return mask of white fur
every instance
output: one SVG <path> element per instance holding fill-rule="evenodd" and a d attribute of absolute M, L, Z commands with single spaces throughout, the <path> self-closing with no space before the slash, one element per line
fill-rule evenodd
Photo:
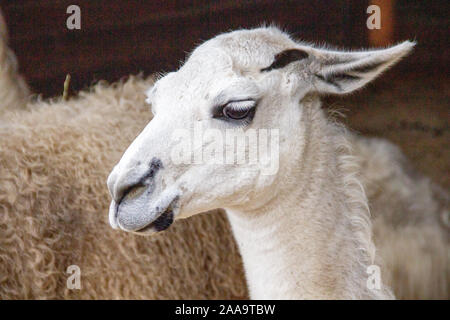
<path fill-rule="evenodd" d="M 153 222 L 169 204 L 177 196 L 175 218 L 183 218 L 217 208 L 225 208 L 242 255 L 252 299 L 344 298 L 392 298 L 391 291 L 384 286 L 379 290 L 368 290 L 366 268 L 375 262 L 375 251 L 371 236 L 370 216 L 366 197 L 358 175 L 360 169 L 347 133 L 344 129 L 329 121 L 321 109 L 319 93 L 343 94 L 360 88 L 396 62 L 410 51 L 414 44 L 409 41 L 385 50 L 354 52 L 342 52 L 315 48 L 295 41 L 275 27 L 250 30 L 242 30 L 220 35 L 199 46 L 180 69 L 161 78 L 147 94 L 155 116 L 127 150 L 109 177 L 108 184 L 113 200 L 110 212 L 111 225 L 129 231 L 137 231 Z M 262 176 L 260 167 L 247 164 L 239 165 L 200 164 L 174 165 L 169 156 L 175 142 L 170 138 L 174 129 L 192 129 L 197 123 L 208 129 L 224 131 L 234 125 L 210 117 L 214 102 L 250 98 L 259 102 L 253 121 L 243 129 L 278 128 L 280 137 L 278 173 L 271 176 Z M 125 197 L 128 206 L 118 205 L 125 191 L 131 188 L 147 172 L 149 163 L 156 157 L 162 161 L 164 167 L 155 174 L 153 190 L 138 200 Z M 307 53 L 308 57 L 271 71 L 260 72 L 273 62 L 275 55 L 286 49 L 299 49 Z"/>

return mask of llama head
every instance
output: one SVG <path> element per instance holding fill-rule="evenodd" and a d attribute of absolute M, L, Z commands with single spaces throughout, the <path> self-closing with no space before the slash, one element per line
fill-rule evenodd
<path fill-rule="evenodd" d="M 344 94 L 362 87 L 410 51 L 414 43 L 408 42 L 383 50 L 348 52 L 315 48 L 292 40 L 289 36 L 275 27 L 243 30 L 220 35 L 204 43 L 195 49 L 181 68 L 160 78 L 146 94 L 155 117 L 131 144 L 108 178 L 108 187 L 113 198 L 110 209 L 110 222 L 113 227 L 146 234 L 164 230 L 177 218 L 182 218 L 217 208 L 257 208 L 282 192 L 282 185 L 296 175 L 292 168 L 297 168 L 302 155 L 306 134 L 302 122 L 305 112 L 304 97 L 323 93 Z"/>

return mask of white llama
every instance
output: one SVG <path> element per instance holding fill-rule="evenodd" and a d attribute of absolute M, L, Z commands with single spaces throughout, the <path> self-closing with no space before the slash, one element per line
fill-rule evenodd
<path fill-rule="evenodd" d="M 367 268 L 374 263 L 375 251 L 371 236 L 371 227 L 368 203 L 359 176 L 358 156 L 353 151 L 362 142 L 329 119 L 321 108 L 320 94 L 344 94 L 359 89 L 412 50 L 414 44 L 408 41 L 388 49 L 356 52 L 344 52 L 317 48 L 293 41 L 288 35 L 273 27 L 222 34 L 204 43 L 194 50 L 184 65 L 177 71 L 163 76 L 148 93 L 148 101 L 152 106 L 154 118 L 129 147 L 108 178 L 108 187 L 113 198 L 109 215 L 111 225 L 115 228 L 146 235 L 165 230 L 175 220 L 218 208 L 226 210 L 243 258 L 251 299 L 347 299 L 392 298 L 390 290 L 381 284 L 381 288 L 369 288 Z M 276 173 L 268 175 L 262 162 L 225 164 L 213 161 L 174 163 L 173 152 L 181 141 L 173 137 L 178 128 L 192 132 L 199 127 L 224 134 L 231 129 L 239 129 L 244 134 L 252 129 L 276 129 L 279 148 Z M 213 141 L 193 135 L 193 151 L 208 149 Z M 247 143 L 244 149 L 246 155 L 257 152 L 257 144 Z"/>

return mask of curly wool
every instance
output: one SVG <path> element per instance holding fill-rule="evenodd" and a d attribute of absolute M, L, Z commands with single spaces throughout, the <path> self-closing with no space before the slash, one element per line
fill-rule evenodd
<path fill-rule="evenodd" d="M 30 110 L 8 114 L 6 124 L 0 127 L 2 142 L 0 146 L 0 282 L 0 299 L 75 299 L 132 299 L 136 298 L 155 299 L 218 299 L 245 298 L 247 294 L 240 258 L 224 214 L 204 215 L 185 221 L 178 222 L 164 234 L 154 238 L 146 238 L 114 231 L 108 224 L 107 215 L 110 198 L 105 183 L 108 174 L 127 146 L 151 118 L 149 107 L 144 102 L 144 93 L 153 80 L 130 77 L 127 81 L 109 86 L 100 82 L 89 92 L 81 92 L 78 98 L 68 101 L 39 102 L 28 106 Z M 81 270 L 81 290 L 68 290 L 66 268 L 71 265 L 78 265 Z"/>

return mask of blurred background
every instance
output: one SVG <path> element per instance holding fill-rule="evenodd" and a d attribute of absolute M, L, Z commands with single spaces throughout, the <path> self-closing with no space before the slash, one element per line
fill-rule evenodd
<path fill-rule="evenodd" d="M 146 74 L 162 70 L 167 71 L 177 68 L 187 52 L 191 51 L 198 43 L 215 35 L 232 29 L 254 27 L 264 22 L 273 22 L 291 32 L 296 38 L 321 44 L 327 43 L 341 47 L 352 48 L 389 45 L 406 39 L 416 39 L 419 44 L 415 54 L 406 60 L 396 69 L 398 73 L 448 74 L 449 53 L 446 49 L 448 39 L 449 1 L 435 1 L 392 0 L 384 1 L 331 1 L 327 0 L 299 1 L 256 0 L 252 1 L 206 1 L 184 0 L 173 1 L 155 0 L 150 1 L 94 0 L 2 0 L 1 4 L 10 32 L 10 45 L 17 54 L 22 72 L 34 90 L 47 96 L 60 94 L 62 84 L 67 73 L 71 73 L 73 89 L 78 90 L 87 86 L 97 79 L 117 80 L 125 75 L 142 71 Z M 67 6 L 77 4 L 81 10 L 81 30 L 66 29 Z M 365 11 L 370 4 L 379 4 L 381 11 L 381 29 L 370 30 L 365 26 L 369 14 Z"/>
<path fill-rule="evenodd" d="M 146 76 L 158 71 L 175 70 L 195 46 L 219 33 L 238 28 L 253 27 L 272 22 L 292 33 L 296 38 L 321 45 L 325 43 L 344 48 L 356 48 L 385 46 L 408 39 L 419 42 L 415 52 L 359 94 L 344 98 L 330 97 L 325 99 L 326 105 L 344 112 L 348 117 L 345 121 L 353 129 L 362 133 L 385 137 L 396 142 L 421 169 L 439 183 L 449 187 L 450 166 L 449 125 L 449 71 L 448 29 L 449 1 L 379 0 L 338 1 L 320 0 L 310 1 L 266 0 L 244 1 L 206 1 L 184 0 L 171 1 L 71 0 L 2 0 L 0 6 L 4 13 L 10 32 L 10 45 L 18 57 L 21 72 L 34 92 L 49 97 L 61 94 L 66 74 L 71 74 L 71 88 L 73 92 L 86 88 L 101 79 L 115 81 L 127 75 L 143 72 Z M 66 29 L 67 6 L 77 4 L 81 10 L 81 30 Z M 372 4 L 379 5 L 381 12 L 381 29 L 369 30 L 365 24 L 370 14 L 366 10 Z"/>

